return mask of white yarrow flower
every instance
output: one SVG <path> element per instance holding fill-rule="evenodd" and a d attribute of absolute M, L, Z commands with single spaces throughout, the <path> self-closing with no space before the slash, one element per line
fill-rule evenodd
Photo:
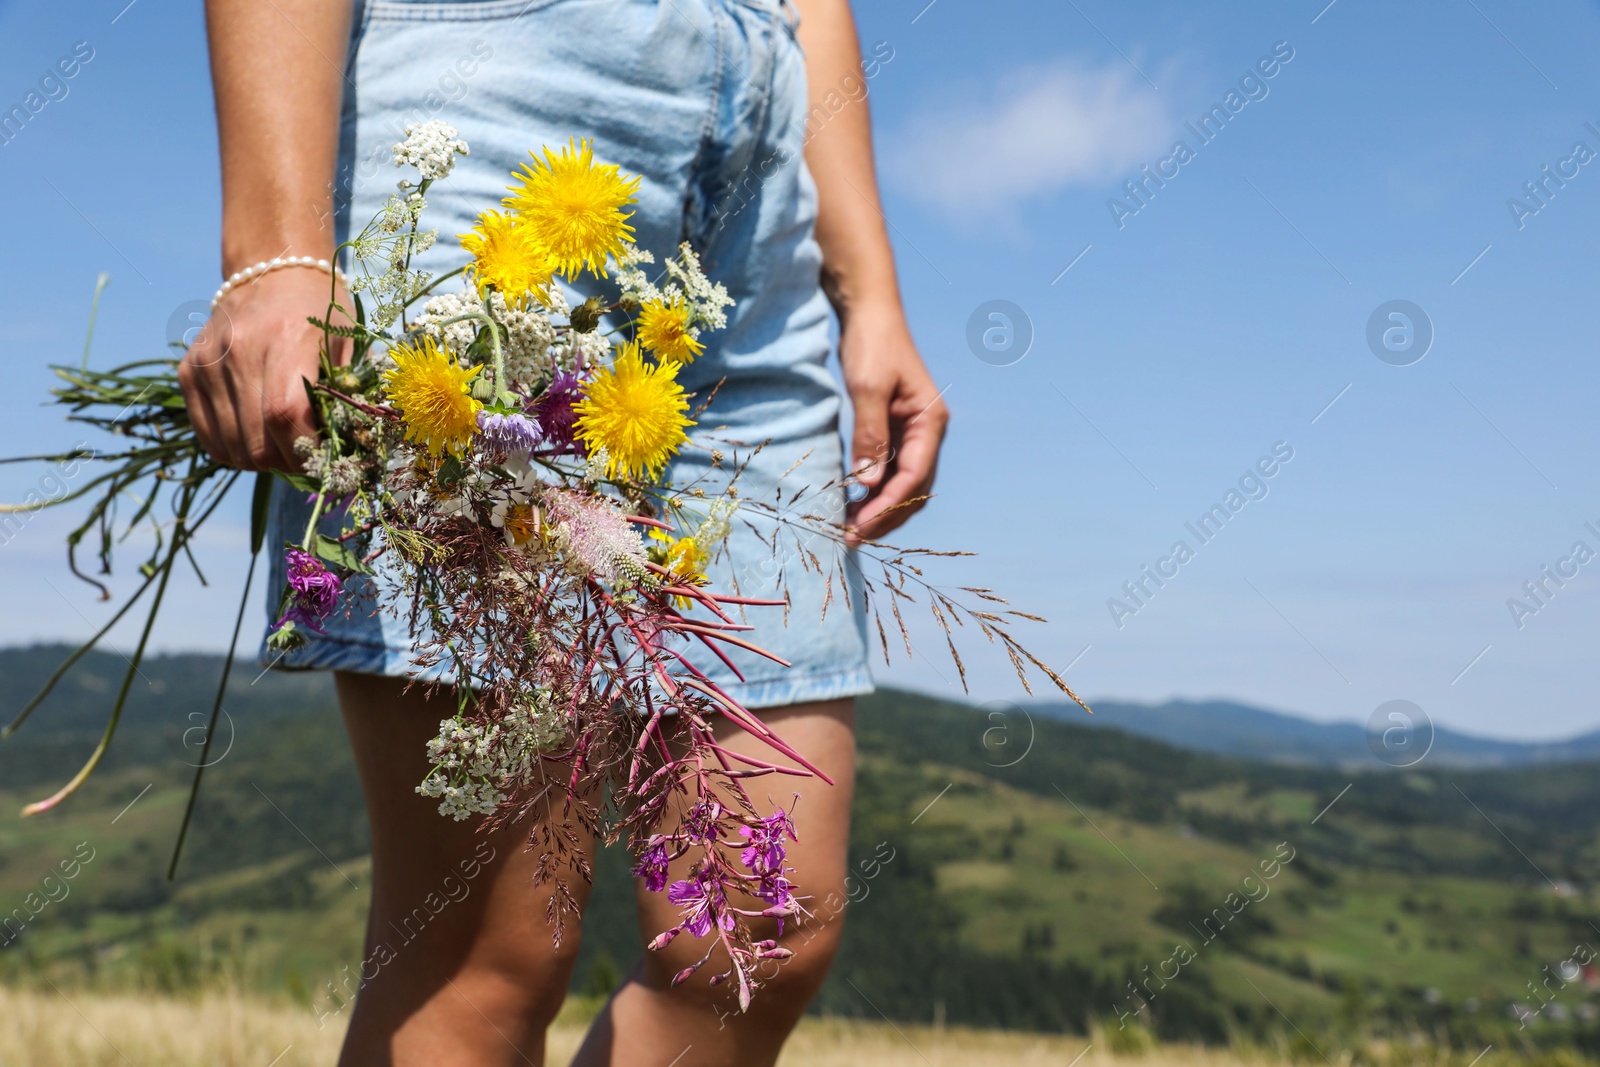
<path fill-rule="evenodd" d="M 460 292 L 439 294 L 431 297 L 425 302 L 422 313 L 413 320 L 416 326 L 432 339 L 448 348 L 460 357 L 472 343 L 481 324 L 479 320 L 467 319 L 447 325 L 440 324 L 463 315 L 483 311 L 476 289 L 467 289 Z"/>
<path fill-rule="evenodd" d="M 692 307 L 697 321 L 712 329 L 723 329 L 726 325 L 726 315 L 724 309 L 734 303 L 723 285 L 710 282 L 702 270 L 698 257 L 688 243 L 684 242 L 679 249 L 679 259 L 667 261 L 664 265 L 669 276 L 682 286 L 686 300 Z"/>
<path fill-rule="evenodd" d="M 405 140 L 393 146 L 395 166 L 413 165 L 417 168 L 424 180 L 438 180 L 448 176 L 454 165 L 456 155 L 469 155 L 469 149 L 466 142 L 457 138 L 458 131 L 454 126 L 439 120 L 431 120 L 426 122 L 409 124 L 405 127 Z"/>

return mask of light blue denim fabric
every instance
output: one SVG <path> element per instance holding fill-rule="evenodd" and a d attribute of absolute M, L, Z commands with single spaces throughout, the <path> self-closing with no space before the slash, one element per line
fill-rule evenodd
<path fill-rule="evenodd" d="M 727 477 L 710 469 L 710 449 L 744 457 L 755 446 L 770 441 L 739 475 L 739 494 L 803 513 L 840 519 L 844 496 L 820 488 L 841 476 L 840 395 L 827 367 L 829 308 L 819 286 L 820 250 L 813 237 L 817 192 L 802 159 L 807 103 L 803 55 L 794 38 L 794 15 L 785 0 L 383 0 L 358 6 L 342 122 L 337 220 L 341 238 L 375 214 L 400 177 L 389 152 L 408 123 L 438 118 L 456 125 L 472 152 L 429 191 L 425 224 L 438 227 L 440 240 L 419 265 L 441 273 L 466 261 L 453 236 L 470 230 L 477 212 L 498 205 L 528 150 L 592 136 L 596 157 L 642 177 L 634 223 L 638 245 L 664 259 L 685 239 L 701 253 L 705 268 L 736 300 L 726 329 L 705 335 L 706 349 L 679 377 L 702 400 L 721 381 L 711 406 L 668 476 L 675 483 Z M 740 649 L 728 653 L 745 677 L 741 683 L 703 646 L 692 661 L 748 706 L 764 708 L 870 692 L 862 601 L 852 560 L 825 538 L 799 548 L 793 534 L 772 539 L 772 524 L 741 511 L 723 556 L 709 572 L 716 587 L 754 597 L 780 597 L 786 584 L 791 607 L 746 609 L 755 632 L 742 635 L 793 663 L 788 669 Z M 281 667 L 334 669 L 397 676 L 408 673 L 412 649 L 406 620 L 375 608 L 371 581 L 358 579 L 349 611 L 327 623 L 328 634 L 278 660 Z M 301 540 L 310 513 L 299 495 L 278 487 L 268 546 Z M 282 553 L 275 551 L 269 609 L 283 583 Z M 806 566 L 812 552 L 833 577 L 830 583 Z"/>

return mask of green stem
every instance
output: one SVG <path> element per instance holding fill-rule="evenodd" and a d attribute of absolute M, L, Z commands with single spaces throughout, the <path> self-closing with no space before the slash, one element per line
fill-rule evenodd
<path fill-rule="evenodd" d="M 414 213 L 412 219 L 410 233 L 406 243 L 406 254 L 402 270 L 408 275 L 419 221 L 419 213 Z M 432 179 L 425 178 L 420 182 L 415 191 L 417 195 L 425 198 L 426 193 L 432 183 Z M 407 309 L 412 301 L 407 299 L 401 306 L 400 322 L 402 331 L 407 330 L 407 322 L 406 315 Z"/>
<path fill-rule="evenodd" d="M 433 279 L 413 297 L 407 301 L 408 305 L 415 302 L 430 293 L 442 282 L 464 273 L 467 268 L 462 266 L 448 272 Z"/>
<path fill-rule="evenodd" d="M 108 274 L 103 272 L 98 275 L 92 302 L 82 361 L 82 369 L 87 371 L 91 344 L 94 333 L 100 299 L 104 289 L 109 283 L 112 277 Z"/>
<path fill-rule="evenodd" d="M 460 315 L 444 320 L 436 325 L 440 328 L 463 321 L 478 321 L 488 326 L 493 352 L 493 361 L 492 368 L 496 393 L 495 397 L 496 403 L 512 404 L 515 400 L 510 395 L 504 384 L 504 356 L 499 334 L 499 325 L 484 311 L 470 311 Z"/>
<path fill-rule="evenodd" d="M 148 616 L 101 739 L 88 760 L 72 780 L 50 797 L 28 805 L 21 811 L 25 817 L 51 809 L 75 791 L 95 770 L 107 751 L 120 721 L 134 678 L 138 673 L 176 558 L 190 531 L 185 526 L 176 532 L 158 572 L 160 576 Z M 189 486 L 180 502 L 179 514 L 185 516 L 197 490 Z"/>
<path fill-rule="evenodd" d="M 209 751 L 234 661 L 237 643 L 242 626 L 259 552 L 252 551 L 232 637 L 225 661 L 190 794 L 167 873 L 168 882 L 173 880 L 189 826 L 195 809 L 203 774 L 208 762 Z"/>
<path fill-rule="evenodd" d="M 319 490 L 301 547 L 303 552 L 311 552 L 316 529 L 325 505 L 325 494 Z"/>

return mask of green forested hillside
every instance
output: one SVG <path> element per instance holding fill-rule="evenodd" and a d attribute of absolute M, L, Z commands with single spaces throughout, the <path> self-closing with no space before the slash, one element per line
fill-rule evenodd
<path fill-rule="evenodd" d="M 845 945 L 818 1011 L 1081 1032 L 1095 1019 L 1212 1041 L 1298 1029 L 1313 1041 L 1413 1028 L 1455 1040 L 1600 1045 L 1584 981 L 1550 980 L 1580 945 L 1600 945 L 1599 766 L 1580 763 L 1517 771 L 1342 772 L 1227 759 L 1056 720 L 997 722 L 975 709 L 888 690 L 860 702 L 861 767 Z M 61 809 L 23 822 L 13 813 L 64 781 L 90 749 L 119 659 L 92 655 L 36 718 L 0 747 L 0 924 L 20 906 L 27 925 L 0 936 L 0 974 L 8 980 L 187 989 L 225 978 L 309 1005 L 360 956 L 368 846 L 358 787 L 326 677 L 240 674 L 226 698 L 232 724 L 215 741 L 232 746 L 211 771 L 177 882 L 163 878 L 199 740 L 189 713 L 207 710 L 220 664 L 207 656 L 154 660 L 145 666 L 118 757 Z M 637 953 L 624 856 L 602 856 L 575 987 L 603 993 Z M 0 651 L 0 697 L 13 709 L 50 669 L 56 650 Z M 1514 1001 L 1538 1009 L 1532 982 L 1552 1004 L 1524 1029 L 1510 1014 Z"/>

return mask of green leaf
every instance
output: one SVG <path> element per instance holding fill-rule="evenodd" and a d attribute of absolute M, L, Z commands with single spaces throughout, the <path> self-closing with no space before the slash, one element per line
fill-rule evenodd
<path fill-rule="evenodd" d="M 314 551 L 317 556 L 325 561 L 346 571 L 371 575 L 372 570 L 348 544 L 318 533 L 314 547 Z"/>
<path fill-rule="evenodd" d="M 252 503 L 251 522 L 251 549 L 252 555 L 258 554 L 263 546 L 266 533 L 272 484 L 272 475 L 268 472 L 259 472 L 256 479 Z"/>
<path fill-rule="evenodd" d="M 442 487 L 448 488 L 456 485 L 465 477 L 466 471 L 465 466 L 459 458 L 451 454 L 446 454 L 440 464 L 436 477 L 438 484 Z"/>
<path fill-rule="evenodd" d="M 364 337 L 366 332 L 363 326 L 349 326 L 331 323 L 323 319 L 313 316 L 308 316 L 307 321 L 314 326 L 337 336 L 349 338 Z"/>
<path fill-rule="evenodd" d="M 294 488 L 303 492 L 312 493 L 319 492 L 321 487 L 318 481 L 303 474 L 285 472 L 275 470 L 271 473 Z"/>

